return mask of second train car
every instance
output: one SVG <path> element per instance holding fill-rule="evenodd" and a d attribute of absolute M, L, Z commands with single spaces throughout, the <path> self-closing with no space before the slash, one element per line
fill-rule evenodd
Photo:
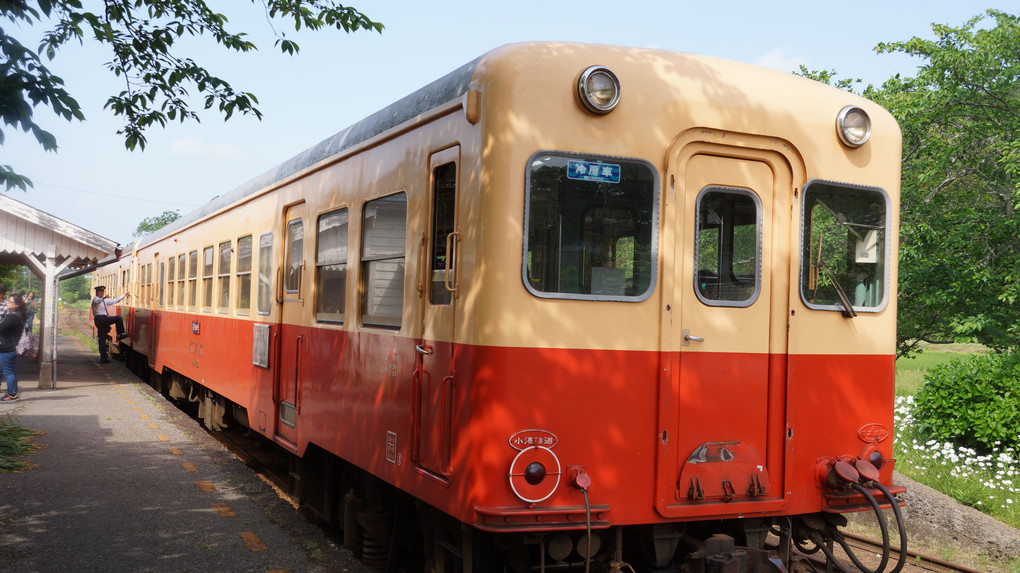
<path fill-rule="evenodd" d="M 237 423 L 290 453 L 301 502 L 344 529 L 354 551 L 372 565 L 412 554 L 434 571 L 558 569 L 687 571 L 784 570 L 793 546 L 810 550 L 839 540 L 840 513 L 898 505 L 891 487 L 898 218 L 901 136 L 892 115 L 866 99 L 798 76 L 710 57 L 643 49 L 562 43 L 524 43 L 497 48 L 134 244 L 122 258 L 94 272 L 94 283 L 136 295 L 119 308 L 132 336 L 121 347 L 169 397 L 198 404 L 197 413 L 211 430 Z M 308 113 L 318 123 L 330 120 L 327 107 Z"/>

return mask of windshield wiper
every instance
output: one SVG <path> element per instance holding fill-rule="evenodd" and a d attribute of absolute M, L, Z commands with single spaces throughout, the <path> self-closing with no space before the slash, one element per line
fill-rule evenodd
<path fill-rule="evenodd" d="M 831 282 L 835 289 L 839 299 L 844 308 L 842 315 L 846 318 L 855 318 L 857 315 L 852 306 L 846 293 L 837 280 L 834 274 L 827 267 L 822 267 L 822 270 L 826 276 Z"/>

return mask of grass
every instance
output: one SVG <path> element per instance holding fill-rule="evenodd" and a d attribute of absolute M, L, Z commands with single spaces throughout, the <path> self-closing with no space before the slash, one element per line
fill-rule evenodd
<path fill-rule="evenodd" d="M 40 432 L 23 428 L 18 424 L 13 413 L 8 413 L 0 419 L 0 473 L 8 473 L 21 471 L 31 466 L 27 462 L 21 461 L 21 457 L 33 451 L 38 447 L 31 442 L 32 437 L 38 436 Z"/>
<path fill-rule="evenodd" d="M 950 347 L 930 347 L 914 358 L 897 360 L 897 391 L 895 415 L 896 431 L 895 457 L 897 461 L 896 469 L 908 477 L 944 493 L 1013 527 L 1020 528 L 1020 444 L 998 444 L 991 452 L 981 453 L 971 449 L 929 439 L 919 429 L 912 396 L 923 382 L 924 374 L 929 368 L 955 360 L 965 358 L 983 350 L 978 345 L 954 345 Z"/>
<path fill-rule="evenodd" d="M 925 373 L 931 368 L 985 351 L 980 345 L 972 344 L 948 344 L 946 345 L 926 345 L 921 353 L 907 358 L 901 358 L 896 361 L 896 396 L 912 396 L 923 383 Z"/>
<path fill-rule="evenodd" d="M 84 334 L 76 329 L 69 331 L 62 330 L 58 333 L 61 335 L 67 335 L 75 337 L 77 340 L 92 352 L 98 352 L 98 342 L 95 337 Z"/>

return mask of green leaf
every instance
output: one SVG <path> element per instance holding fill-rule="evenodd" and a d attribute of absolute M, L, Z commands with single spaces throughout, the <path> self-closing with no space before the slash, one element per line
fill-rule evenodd
<path fill-rule="evenodd" d="M 248 52 L 258 48 L 246 32 L 227 30 L 228 18 L 211 10 L 205 0 L 145 0 L 99 3 L 98 12 L 84 10 L 82 0 L 38 0 L 34 3 L 6 3 L 3 13 L 10 21 L 34 23 L 45 13 L 52 28 L 43 32 L 37 51 L 24 47 L 11 32 L 0 27 L 0 118 L 8 127 L 33 133 L 43 149 L 56 150 L 58 145 L 52 134 L 34 121 L 33 110 L 47 106 L 55 115 L 69 121 L 86 119 L 77 102 L 65 89 L 63 81 L 43 66 L 39 53 L 51 62 L 66 43 L 90 37 L 110 52 L 105 68 L 123 83 L 124 90 L 107 98 L 104 108 L 125 122 L 117 133 L 123 136 L 126 149 L 145 149 L 145 131 L 154 124 L 165 126 L 167 121 L 201 120 L 194 107 L 215 108 L 228 121 L 236 112 L 262 118 L 255 95 L 234 89 L 230 83 L 177 51 L 176 40 L 186 35 L 208 36 L 229 50 Z M 328 26 L 347 31 L 362 29 L 382 30 L 382 26 L 356 10 L 329 0 L 265 0 L 264 8 L 272 19 L 290 20 L 296 28 L 316 30 Z M 8 170 L 1 173 L 5 185 L 24 188 L 31 183 Z M 285 54 L 298 54 L 298 44 L 279 35 L 275 40 Z M 198 103 L 192 99 L 192 90 L 197 90 Z"/>

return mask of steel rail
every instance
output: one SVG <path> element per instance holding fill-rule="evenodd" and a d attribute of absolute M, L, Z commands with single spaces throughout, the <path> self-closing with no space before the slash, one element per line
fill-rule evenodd
<path fill-rule="evenodd" d="M 953 563 L 927 555 L 908 550 L 908 556 L 903 569 L 903 573 L 918 573 L 922 572 L 939 573 L 983 573 L 962 565 Z M 791 565 L 791 573 L 819 573 L 826 572 L 826 562 L 817 555 L 799 555 L 794 558 L 795 563 Z M 857 555 L 879 555 L 882 550 L 882 543 L 858 535 L 843 532 L 848 544 L 862 551 Z M 894 544 L 890 551 L 889 565 L 886 569 L 891 569 L 899 556 L 898 546 Z M 856 571 L 852 564 L 840 561 L 847 571 Z"/>

